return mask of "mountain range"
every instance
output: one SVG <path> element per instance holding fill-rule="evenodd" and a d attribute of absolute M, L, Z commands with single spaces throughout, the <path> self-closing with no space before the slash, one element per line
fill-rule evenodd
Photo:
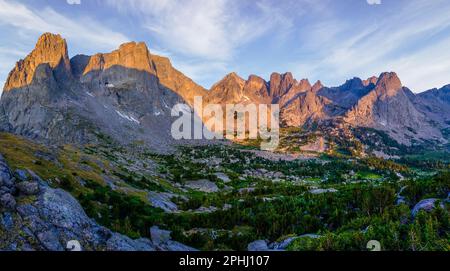
<path fill-rule="evenodd" d="M 291 73 L 273 73 L 268 81 L 256 75 L 250 75 L 246 81 L 235 73 L 230 73 L 207 90 L 202 87 L 173 67 L 169 59 L 152 54 L 144 43 L 131 42 L 123 44 L 115 51 L 91 56 L 79 55 L 69 58 L 66 42 L 60 35 L 45 33 L 39 39 L 33 51 L 24 59 L 19 61 L 8 76 L 0 102 L 0 130 L 9 132 L 50 143 L 91 143 L 106 135 L 122 144 L 140 140 L 156 150 L 163 150 L 173 143 L 169 133 L 172 120 L 170 113 L 173 106 L 181 102 L 192 106 L 194 96 L 202 96 L 206 102 L 224 105 L 241 103 L 268 104 L 277 103 L 281 107 L 281 126 L 310 128 L 322 125 L 337 127 L 365 127 L 383 131 L 399 143 L 408 145 L 426 142 L 447 143 L 446 132 L 450 125 L 450 85 L 437 89 L 433 89 L 416 95 L 402 84 L 396 73 L 388 72 L 364 80 L 354 78 L 337 87 L 326 87 L 319 81 L 311 85 L 308 79 L 296 80 Z"/>

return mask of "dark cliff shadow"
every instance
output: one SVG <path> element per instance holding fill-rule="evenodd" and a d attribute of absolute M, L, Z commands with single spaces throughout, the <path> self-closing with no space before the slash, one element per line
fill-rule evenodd
<path fill-rule="evenodd" d="M 30 84 L 4 91 L 0 100 L 0 129 L 46 143 L 53 144 L 85 144 L 95 142 L 95 137 L 100 133 L 107 134 L 120 143 L 129 143 L 134 140 L 144 140 L 149 146 L 164 149 L 166 145 L 187 144 L 204 144 L 204 141 L 179 140 L 172 140 L 170 129 L 172 123 L 175 119 L 170 114 L 173 106 L 180 103 L 189 104 L 185 99 L 174 90 L 162 84 L 157 76 L 149 72 L 117 65 L 104 69 L 94 70 L 84 73 L 90 57 L 82 56 L 71 59 L 71 71 L 61 70 L 61 62 L 55 69 L 51 69 L 48 64 L 42 64 L 37 67 Z"/>

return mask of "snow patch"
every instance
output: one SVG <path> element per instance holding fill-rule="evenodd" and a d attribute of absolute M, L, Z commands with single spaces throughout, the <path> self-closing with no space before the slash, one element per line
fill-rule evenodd
<path fill-rule="evenodd" d="M 91 97 L 96 97 L 91 93 L 86 91 L 86 94 L 90 96 Z"/>
<path fill-rule="evenodd" d="M 137 119 L 132 116 L 130 116 L 117 110 L 115 110 L 118 115 L 124 119 L 128 120 L 129 121 L 134 122 L 138 124 L 140 124 L 140 123 Z"/>

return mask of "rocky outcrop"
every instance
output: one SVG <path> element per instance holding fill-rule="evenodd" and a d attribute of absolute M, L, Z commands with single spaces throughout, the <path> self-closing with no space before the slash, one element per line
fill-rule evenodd
<path fill-rule="evenodd" d="M 410 144 L 412 139 L 420 140 L 429 139 L 440 140 L 442 136 L 437 128 L 432 125 L 427 117 L 417 110 L 405 92 L 397 75 L 392 73 L 383 73 L 378 80 L 375 88 L 359 100 L 353 108 L 345 114 L 345 121 L 354 126 L 369 127 L 385 131 L 392 137 L 399 142 L 406 144 Z"/>
<path fill-rule="evenodd" d="M 151 54 L 145 44 L 132 42 L 124 44 L 111 53 L 97 54 L 93 56 L 79 55 L 69 60 L 65 41 L 58 35 L 46 33 L 40 37 L 35 49 L 23 61 L 19 61 L 15 69 L 11 72 L 0 101 L 0 129 L 48 143 L 57 144 L 73 143 L 80 144 L 98 142 L 98 134 L 107 135 L 119 143 L 129 143 L 137 140 L 142 141 L 157 151 L 167 151 L 174 142 L 170 138 L 171 110 L 174 105 L 180 103 L 191 104 L 194 96 L 204 96 L 206 91 L 173 67 L 168 59 Z"/>
<path fill-rule="evenodd" d="M 247 99 L 246 98 L 243 91 L 246 81 L 240 77 L 235 73 L 230 73 L 221 80 L 212 86 L 206 98 L 206 103 L 217 104 L 235 104 L 243 102 Z"/>
<path fill-rule="evenodd" d="M 313 91 L 308 91 L 303 93 L 292 100 L 282 108 L 281 117 L 282 123 L 288 126 L 294 126 L 298 127 L 307 124 L 327 119 L 333 114 L 331 112 L 332 102 L 327 99 L 327 98 L 319 96 Z"/>
<path fill-rule="evenodd" d="M 219 190 L 218 186 L 214 183 L 210 181 L 206 180 L 198 180 L 194 181 L 187 181 L 185 186 L 192 189 L 207 193 L 211 193 L 218 192 Z"/>
<path fill-rule="evenodd" d="M 332 125 L 344 122 L 350 127 L 369 127 L 385 131 L 398 142 L 409 145 L 413 143 L 432 140 L 446 142 L 440 130 L 450 127 L 449 86 L 417 95 L 403 87 L 396 73 L 384 73 L 377 77 L 371 77 L 365 80 L 354 78 L 339 87 L 326 87 L 318 80 L 312 87 L 307 79 L 297 81 L 291 73 L 273 73 L 268 82 L 253 74 L 246 81 L 233 72 L 213 86 L 209 92 L 175 69 L 167 58 L 152 54 L 144 43 L 128 42 L 109 53 L 100 53 L 92 56 L 78 55 L 69 60 L 66 42 L 61 36 L 47 33 L 40 37 L 34 50 L 23 60 L 19 61 L 9 75 L 0 102 L 0 130 L 10 132 L 52 144 L 79 143 L 94 143 L 99 141 L 99 134 L 108 136 L 118 143 L 126 144 L 140 140 L 156 151 L 167 152 L 175 142 L 170 135 L 171 124 L 173 120 L 170 113 L 173 106 L 179 103 L 186 103 L 192 106 L 195 95 L 204 97 L 204 104 L 220 104 L 223 108 L 227 104 L 269 104 L 276 103 L 280 105 L 282 124 L 289 126 L 302 126 L 306 124 L 328 122 Z"/>
<path fill-rule="evenodd" d="M 258 240 L 248 244 L 247 250 L 250 251 L 284 251 L 296 240 L 302 238 L 307 238 L 316 239 L 321 237 L 320 235 L 314 234 L 306 234 L 292 237 L 288 237 L 278 242 L 275 242 L 269 243 L 265 240 Z"/>
<path fill-rule="evenodd" d="M 414 103 L 418 110 L 425 114 L 429 118 L 436 122 L 440 127 L 445 128 L 450 127 L 450 85 L 447 85 L 439 89 L 434 89 L 426 91 L 415 96 Z"/>
<path fill-rule="evenodd" d="M 270 78 L 270 96 L 271 94 L 273 100 L 277 100 L 282 96 L 283 96 L 292 88 L 297 85 L 296 81 L 293 77 L 292 73 L 288 72 L 283 74 L 276 73 L 272 73 L 271 77 Z"/>
<path fill-rule="evenodd" d="M 57 251 L 70 250 L 79 245 L 79 249 L 83 250 L 136 251 L 145 251 L 166 250 L 189 251 L 194 249 L 174 241 L 169 237 L 164 239 L 156 238 L 152 229 L 152 239 L 142 238 L 134 240 L 128 237 L 112 231 L 99 225 L 92 219 L 88 217 L 78 202 L 68 193 L 63 190 L 49 187 L 46 183 L 33 173 L 25 180 L 18 181 L 11 172 L 3 157 L 0 154 L 0 250 L 22 251 L 27 250 L 42 250 Z"/>
<path fill-rule="evenodd" d="M 318 95 L 326 97 L 334 103 L 340 106 L 345 110 L 349 110 L 353 106 L 375 86 L 371 84 L 367 85 L 359 78 L 354 78 L 349 80 L 348 80 L 342 85 L 338 87 L 330 88 L 323 87 L 319 90 Z"/>
<path fill-rule="evenodd" d="M 10 73 L 4 87 L 4 91 L 8 91 L 26 86 L 31 84 L 35 76 L 36 72 L 40 73 L 44 73 L 48 70 L 44 68 L 38 71 L 36 70 L 42 65 L 48 65 L 49 68 L 56 71 L 60 77 L 69 76 L 71 72 L 70 62 L 68 54 L 66 41 L 59 35 L 49 34 L 51 33 L 44 33 L 39 39 L 34 49 L 25 59 L 18 62 L 15 67 Z"/>
<path fill-rule="evenodd" d="M 421 211 L 430 212 L 438 207 L 442 208 L 443 209 L 444 208 L 444 204 L 443 201 L 435 198 L 429 198 L 431 199 L 426 199 L 422 200 L 415 205 L 411 212 L 412 216 L 414 217 Z"/>

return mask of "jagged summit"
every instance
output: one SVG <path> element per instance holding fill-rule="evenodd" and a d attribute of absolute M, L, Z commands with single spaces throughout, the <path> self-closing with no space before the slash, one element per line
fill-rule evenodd
<path fill-rule="evenodd" d="M 70 74 L 71 70 L 66 41 L 59 35 L 48 33 L 44 33 L 38 40 L 34 49 L 25 59 L 18 61 L 14 69 L 10 72 L 4 88 L 5 92 L 31 84 L 36 70 L 40 65 L 47 64 L 53 69 L 57 69 L 62 76 L 63 73 Z"/>
<path fill-rule="evenodd" d="M 150 146 L 161 149 L 167 149 L 170 141 L 170 111 L 173 106 L 181 102 L 191 104 L 194 96 L 203 96 L 207 91 L 173 67 L 169 59 L 151 54 L 145 43 L 130 42 L 120 45 L 118 49 L 108 53 L 99 53 L 92 56 L 78 55 L 69 60 L 66 41 L 59 35 L 46 33 L 39 38 L 34 50 L 11 71 L 0 102 L 0 130 L 7 131 L 49 143 L 78 143 L 95 142 L 98 133 L 103 133 L 122 143 L 140 139 Z"/>
<path fill-rule="evenodd" d="M 321 81 L 319 80 L 312 86 L 311 91 L 316 92 L 323 88 L 324 87 Z"/>
<path fill-rule="evenodd" d="M 45 33 L 38 40 L 35 49 L 10 72 L 0 103 L 0 129 L 26 136 L 55 142 L 85 142 L 92 139 L 93 131 L 101 131 L 121 141 L 139 140 L 164 146 L 170 131 L 170 110 L 176 103 L 183 102 L 192 105 L 194 96 L 204 96 L 204 102 L 223 105 L 240 103 L 247 104 L 280 104 L 281 118 L 288 125 L 301 126 L 307 123 L 340 119 L 353 126 L 370 127 L 386 131 L 400 142 L 441 138 L 440 127 L 447 127 L 450 116 L 448 92 L 449 86 L 417 95 L 405 88 L 395 72 L 384 72 L 379 77 L 373 76 L 365 80 L 355 77 L 336 87 L 325 87 L 320 80 L 311 85 L 308 79 L 296 80 L 292 73 L 272 73 L 268 81 L 257 75 L 251 75 L 245 80 L 234 72 L 227 75 L 207 91 L 173 67 L 169 59 L 152 54 L 144 42 L 126 42 L 112 52 L 90 55 L 77 55 L 69 59 L 66 41 L 60 35 Z"/>
<path fill-rule="evenodd" d="M 395 72 L 385 72 L 380 75 L 380 76 L 376 84 L 376 91 L 377 89 L 379 95 L 384 95 L 391 96 L 396 95 L 398 91 L 402 89 L 402 84 L 399 77 L 398 76 Z"/>
<path fill-rule="evenodd" d="M 296 83 L 296 82 L 291 72 L 287 72 L 283 74 L 276 73 L 272 73 L 270 77 L 270 93 L 273 98 L 276 98 L 281 96 L 287 93 Z"/>
<path fill-rule="evenodd" d="M 371 84 L 375 85 L 377 83 L 378 79 L 379 78 L 375 76 L 371 76 L 373 77 L 370 77 L 367 79 L 363 81 L 363 85 L 365 86 L 369 86 Z"/>
<path fill-rule="evenodd" d="M 129 68 L 147 72 L 154 73 L 154 70 L 151 65 L 150 60 L 150 53 L 145 43 L 142 42 L 138 43 L 134 42 L 124 43 L 125 44 L 120 45 L 119 49 L 113 51 L 113 52 L 104 54 L 100 53 L 95 55 L 90 58 L 90 60 L 83 73 L 85 75 L 92 71 L 99 70 L 106 70 L 114 66 L 120 66 L 125 68 Z"/>

